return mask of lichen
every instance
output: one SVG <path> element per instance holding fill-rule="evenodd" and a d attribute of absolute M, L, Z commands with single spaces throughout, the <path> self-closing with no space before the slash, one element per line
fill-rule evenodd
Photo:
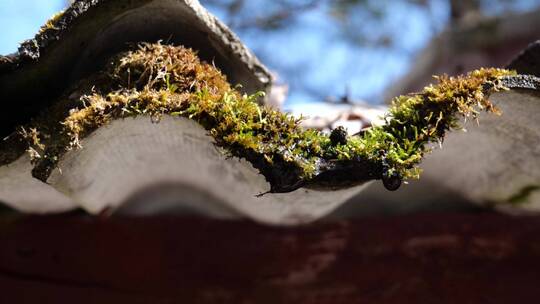
<path fill-rule="evenodd" d="M 480 111 L 499 112 L 486 98 L 486 91 L 504 89 L 497 79 L 514 72 L 497 69 L 481 69 L 459 77 L 437 77 L 438 83 L 427 87 L 422 92 L 395 98 L 383 126 L 370 128 L 360 136 L 345 136 L 341 130 L 332 136 L 315 130 L 302 129 L 298 118 L 257 104 L 260 94 L 249 95 L 241 94 L 239 87 L 232 88 L 222 73 L 211 64 L 201 62 L 194 51 L 180 46 L 142 43 L 136 50 L 123 53 L 113 58 L 103 71 L 84 80 L 66 95 L 77 97 L 64 98 L 19 131 L 26 140 L 35 166 L 33 175 L 45 181 L 62 155 L 68 151 L 80 147 L 82 138 L 114 119 L 147 114 L 155 122 L 163 115 L 183 116 L 199 122 L 214 139 L 216 144 L 226 149 L 231 155 L 246 158 L 265 175 L 272 186 L 272 191 L 289 191 L 305 185 L 328 182 L 328 172 L 335 171 L 343 175 L 335 180 L 344 179 L 347 183 L 375 178 L 382 179 L 389 188 L 398 188 L 401 179 L 416 178 L 419 173 L 418 165 L 424 154 L 431 149 L 430 143 L 441 143 L 447 130 L 460 128 L 461 118 L 475 119 Z"/>
<path fill-rule="evenodd" d="M 527 203 L 531 195 L 539 190 L 540 190 L 540 185 L 527 185 L 519 190 L 518 192 L 511 196 L 506 200 L 506 202 L 512 205 L 519 205 Z"/>
<path fill-rule="evenodd" d="M 65 33 L 71 24 L 82 16 L 92 7 L 98 5 L 99 0 L 79 0 L 70 5 L 66 9 L 55 14 L 44 24 L 33 38 L 23 41 L 20 45 L 17 53 L 11 66 L 15 68 L 26 61 L 28 59 L 37 60 L 41 57 L 43 49 L 47 47 L 51 42 L 59 40 L 61 36 Z"/>

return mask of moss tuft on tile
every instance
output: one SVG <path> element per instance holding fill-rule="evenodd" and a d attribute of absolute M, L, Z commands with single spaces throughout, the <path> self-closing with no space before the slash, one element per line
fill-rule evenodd
<path fill-rule="evenodd" d="M 199 122 L 214 139 L 216 144 L 234 156 L 246 158 L 266 176 L 274 192 L 287 192 L 302 186 L 346 186 L 372 179 L 382 179 L 389 190 L 396 190 L 404 179 L 417 178 L 420 172 L 418 166 L 424 154 L 431 149 L 433 143 L 441 143 L 447 130 L 460 129 L 460 120 L 476 118 L 481 111 L 500 113 L 486 98 L 489 91 L 505 89 L 498 79 L 515 73 L 499 69 L 481 69 L 459 77 L 438 76 L 437 84 L 426 87 L 422 92 L 395 98 L 383 126 L 370 128 L 360 136 L 347 137 L 341 132 L 330 135 L 314 130 L 306 130 L 299 127 L 300 120 L 289 115 L 257 104 L 259 94 L 243 95 L 240 87 L 231 87 L 224 75 L 213 65 L 200 61 L 195 51 L 179 46 L 142 43 L 135 49 L 112 58 L 104 70 L 82 81 L 49 109 L 37 117 L 28 125 L 20 128 L 18 135 L 24 139 L 35 165 L 33 175 L 45 181 L 64 153 L 81 146 L 81 139 L 112 120 L 141 115 L 149 116 L 155 123 L 164 115 L 182 116 Z"/>

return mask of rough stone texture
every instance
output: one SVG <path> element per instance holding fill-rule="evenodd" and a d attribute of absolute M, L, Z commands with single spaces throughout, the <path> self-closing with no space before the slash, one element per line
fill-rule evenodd
<path fill-rule="evenodd" d="M 540 77 L 540 40 L 532 43 L 515 58 L 508 66 L 509 69 L 513 69 L 522 74 L 528 74 L 538 76 Z"/>
<path fill-rule="evenodd" d="M 504 86 L 510 89 L 519 90 L 527 90 L 531 94 L 537 94 L 540 90 L 540 78 L 530 75 L 517 75 L 515 76 L 511 76 L 503 78 L 502 82 Z"/>
<path fill-rule="evenodd" d="M 232 84 L 241 84 L 246 92 L 266 91 L 270 85 L 271 77 L 267 70 L 257 59 L 226 26 L 209 13 L 195 0 L 77 0 L 49 26 L 41 31 L 34 38 L 23 42 L 17 54 L 0 57 L 0 99 L 5 107 L 10 106 L 14 111 L 0 111 L 0 135 L 4 136 L 10 133 L 15 125 L 23 123 L 46 106 L 68 86 L 79 79 L 100 68 L 110 55 L 127 48 L 129 43 L 135 43 L 143 41 L 154 42 L 161 40 L 165 43 L 181 44 L 197 50 L 202 59 L 215 63 L 228 77 Z"/>
<path fill-rule="evenodd" d="M 481 213 L 465 215 L 450 214 L 440 215 L 433 214 L 381 219 L 376 218 L 343 222 L 325 223 L 291 229 L 263 227 L 247 222 L 235 222 L 179 218 L 117 218 L 103 219 L 74 215 L 4 219 L 0 227 L 0 302 L 5 303 L 220 303 L 456 303 L 537 303 L 540 293 L 538 286 L 540 279 L 540 219 L 536 217 L 519 218 Z"/>

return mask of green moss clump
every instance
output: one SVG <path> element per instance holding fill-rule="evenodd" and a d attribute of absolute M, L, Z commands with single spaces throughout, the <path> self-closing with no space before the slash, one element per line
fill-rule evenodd
<path fill-rule="evenodd" d="M 426 87 L 423 92 L 396 98 L 386 118 L 387 125 L 370 129 L 361 136 L 348 137 L 337 141 L 318 131 L 302 129 L 299 124 L 301 120 L 280 112 L 257 104 L 260 94 L 242 95 L 237 88 L 231 88 L 225 77 L 214 66 L 200 61 L 195 52 L 180 46 L 158 44 L 141 44 L 136 50 L 120 54 L 112 59 L 104 71 L 85 80 L 70 95 L 82 95 L 82 98 L 65 98 L 35 120 L 20 133 L 27 139 L 29 149 L 35 162 L 34 176 L 46 180 L 61 155 L 69 150 L 80 146 L 80 140 L 94 130 L 114 119 L 140 115 L 147 115 L 158 121 L 163 114 L 187 117 L 195 120 L 207 129 L 218 145 L 227 149 L 232 155 L 246 158 L 263 173 L 272 186 L 272 191 L 289 191 L 307 184 L 314 184 L 330 180 L 330 184 L 358 182 L 375 178 L 396 179 L 418 177 L 417 167 L 424 153 L 429 150 L 429 143 L 441 142 L 447 130 L 458 128 L 461 117 L 476 117 L 480 110 L 498 112 L 486 98 L 486 84 L 493 90 L 503 89 L 497 79 L 513 72 L 496 69 L 482 69 L 460 77 L 439 77 L 437 85 Z M 339 172 L 338 175 L 328 177 L 328 172 Z"/>
<path fill-rule="evenodd" d="M 500 84 L 499 78 L 516 74 L 515 72 L 501 69 L 486 69 L 482 68 L 471 72 L 464 76 L 450 77 L 446 76 L 436 77 L 438 84 L 426 86 L 422 92 L 413 94 L 396 97 L 386 117 L 386 124 L 382 126 L 373 128 L 365 134 L 362 141 L 369 158 L 377 158 L 378 156 L 372 153 L 378 150 L 379 155 L 383 155 L 382 160 L 387 168 L 385 175 L 398 175 L 404 178 L 417 178 L 419 173 L 417 166 L 425 153 L 430 150 L 429 143 L 437 143 L 442 144 L 446 131 L 454 129 L 461 129 L 460 123 L 462 119 L 476 120 L 481 111 L 489 112 L 500 115 L 500 111 L 486 98 L 491 91 L 506 89 Z"/>

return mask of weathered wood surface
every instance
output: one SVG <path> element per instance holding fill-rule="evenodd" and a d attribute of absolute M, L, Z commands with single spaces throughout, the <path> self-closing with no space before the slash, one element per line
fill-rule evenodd
<path fill-rule="evenodd" d="M 540 296 L 540 217 L 512 217 L 485 213 L 464 215 L 455 214 L 421 215 L 380 219 L 375 218 L 317 224 L 298 228 L 274 228 L 257 225 L 250 222 L 177 218 L 98 218 L 74 214 L 61 216 L 27 217 L 2 221 L 0 232 L 0 303 L 294 303 L 537 303 Z"/>

